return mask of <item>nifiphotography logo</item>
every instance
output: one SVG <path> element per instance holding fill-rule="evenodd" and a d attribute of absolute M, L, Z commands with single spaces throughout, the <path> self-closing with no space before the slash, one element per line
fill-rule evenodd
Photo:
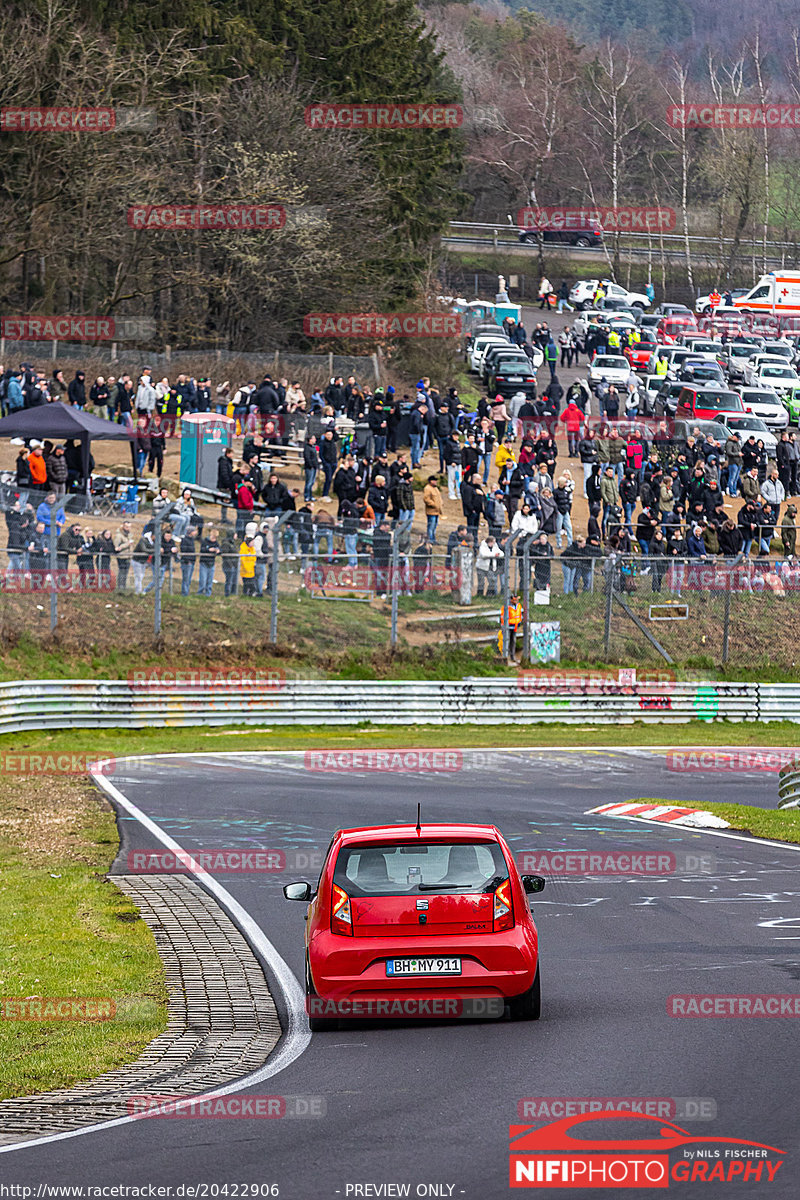
<path fill-rule="evenodd" d="M 674 1123 L 628 1111 L 612 1111 L 571 1116 L 540 1127 L 510 1125 L 510 1186 L 538 1188 L 668 1188 L 674 1183 L 772 1183 L 783 1164 L 784 1150 L 746 1139 L 691 1134 Z M 620 1122 L 619 1137 L 608 1137 L 608 1127 L 598 1123 Z"/>

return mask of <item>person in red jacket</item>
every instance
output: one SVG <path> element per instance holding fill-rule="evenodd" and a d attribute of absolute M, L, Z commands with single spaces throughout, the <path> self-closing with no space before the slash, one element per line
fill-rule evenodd
<path fill-rule="evenodd" d="M 584 417 L 583 413 L 574 400 L 570 401 L 559 419 L 565 423 L 568 440 L 568 449 L 569 457 L 576 457 L 578 442 L 580 438 Z"/>
<path fill-rule="evenodd" d="M 236 490 L 237 516 L 237 536 L 243 536 L 245 527 L 252 519 L 254 504 L 254 497 L 249 478 L 244 478 L 239 484 Z"/>

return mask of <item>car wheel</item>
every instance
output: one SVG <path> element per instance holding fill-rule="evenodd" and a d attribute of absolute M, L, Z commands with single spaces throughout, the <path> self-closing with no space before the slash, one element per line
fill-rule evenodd
<path fill-rule="evenodd" d="M 538 1020 L 541 1016 L 541 999 L 540 970 L 537 962 L 537 971 L 531 988 L 520 996 L 511 999 L 509 1007 L 512 1020 Z"/>
<path fill-rule="evenodd" d="M 588 238 L 582 236 L 577 238 L 576 238 L 573 244 L 577 247 L 581 247 L 585 248 L 590 246 L 592 244 Z"/>
<path fill-rule="evenodd" d="M 311 1002 L 318 994 L 314 991 L 308 962 L 306 958 L 305 977 L 306 1007 L 308 1015 L 308 1021 L 311 1032 L 323 1032 L 337 1030 L 339 1026 L 339 1019 L 312 1015 L 308 1010 L 312 1007 Z"/>

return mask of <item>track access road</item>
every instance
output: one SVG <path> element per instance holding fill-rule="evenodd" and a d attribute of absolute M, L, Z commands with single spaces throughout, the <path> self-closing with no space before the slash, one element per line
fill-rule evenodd
<path fill-rule="evenodd" d="M 789 1019 L 679 1019 L 667 1015 L 667 998 L 674 994 L 800 993 L 800 892 L 798 852 L 791 847 L 585 814 L 599 804 L 641 797 L 662 797 L 686 803 L 725 799 L 774 807 L 778 785 L 774 774 L 670 773 L 662 751 L 531 750 L 465 753 L 460 769 L 440 773 L 309 770 L 303 753 L 168 757 L 118 762 L 112 784 L 184 850 L 277 848 L 289 854 L 324 852 L 334 828 L 414 820 L 419 799 L 424 821 L 494 821 L 516 850 L 674 851 L 681 870 L 658 876 L 549 875 L 545 892 L 531 899 L 541 939 L 543 1015 L 541 1022 L 362 1022 L 346 1030 L 293 1039 L 282 1071 L 249 1092 L 323 1097 L 324 1117 L 280 1120 L 145 1119 L 0 1154 L 0 1183 L 68 1185 L 165 1185 L 208 1185 L 277 1184 L 281 1197 L 315 1200 L 349 1196 L 434 1195 L 485 1199 L 508 1194 L 508 1125 L 547 1120 L 519 1106 L 527 1098 L 653 1098 L 676 1101 L 674 1120 L 694 1135 L 746 1138 L 783 1149 L 787 1157 L 773 1183 L 670 1184 L 682 1196 L 764 1195 L 783 1198 L 800 1194 L 800 1141 L 796 1116 L 798 1021 Z M 299 981 L 303 972 L 303 905 L 283 901 L 282 884 L 305 873 L 231 874 L 217 878 L 266 935 Z M 122 849 L 114 869 L 127 873 L 129 850 L 162 847 L 156 830 L 121 810 Z M 283 1020 L 288 1025 L 287 1002 L 274 959 L 264 964 Z M 696 1111 L 686 1099 L 707 1102 Z"/>

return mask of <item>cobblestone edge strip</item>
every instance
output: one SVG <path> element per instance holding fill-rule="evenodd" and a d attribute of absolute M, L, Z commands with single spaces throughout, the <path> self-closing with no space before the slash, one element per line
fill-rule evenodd
<path fill-rule="evenodd" d="M 67 1131 L 129 1115 L 128 1102 L 134 1096 L 150 1095 L 184 1097 L 206 1092 L 245 1076 L 265 1064 L 283 1034 L 278 1015 L 261 966 L 245 938 L 213 897 L 186 875 L 134 876 L 113 875 L 108 878 L 136 904 L 153 933 L 164 967 L 168 990 L 168 1021 L 166 1031 L 154 1039 L 134 1062 L 68 1088 L 0 1102 L 0 1145 Z"/>

